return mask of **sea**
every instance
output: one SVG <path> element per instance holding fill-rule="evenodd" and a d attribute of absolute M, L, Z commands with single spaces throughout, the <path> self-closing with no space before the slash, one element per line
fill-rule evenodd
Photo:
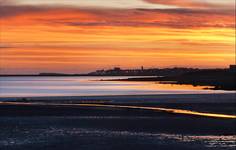
<path fill-rule="evenodd" d="M 197 94 L 220 93 L 233 93 L 229 91 L 219 90 L 210 90 L 214 87 L 201 86 L 183 85 L 179 85 L 171 83 L 149 82 L 122 81 L 115 81 L 115 79 L 140 78 L 135 76 L 116 76 L 96 77 L 92 76 L 64 77 L 57 77 L 41 76 L 43 77 L 35 76 L 25 76 L 21 77 L 0 77 L 0 97 L 31 97 L 54 96 L 91 96 L 114 95 L 139 95 L 162 94 Z M 111 81 L 105 81 L 109 79 Z"/>

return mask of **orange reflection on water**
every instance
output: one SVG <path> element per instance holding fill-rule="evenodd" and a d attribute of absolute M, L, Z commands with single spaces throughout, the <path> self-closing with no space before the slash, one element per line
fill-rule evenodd
<path fill-rule="evenodd" d="M 112 87 L 115 88 L 120 89 L 118 88 L 127 89 L 132 89 L 153 90 L 175 90 L 173 91 L 184 90 L 188 91 L 191 90 L 199 90 L 208 89 L 212 89 L 215 87 L 213 86 L 197 86 L 185 84 L 175 84 L 175 82 L 159 82 L 152 81 L 154 82 L 140 81 L 101 81 L 103 82 L 107 82 L 115 84 L 119 84 L 123 83 L 127 85 L 125 86 L 116 86 Z"/>

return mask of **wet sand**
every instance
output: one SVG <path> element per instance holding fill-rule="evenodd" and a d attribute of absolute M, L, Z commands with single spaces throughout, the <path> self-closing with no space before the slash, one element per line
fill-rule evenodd
<path fill-rule="evenodd" d="M 161 149 L 165 150 L 180 149 L 186 150 L 211 149 L 230 149 L 234 150 L 236 147 L 235 141 L 236 129 L 236 119 L 225 118 L 173 113 L 166 111 L 158 111 L 150 109 L 143 109 L 129 108 L 132 106 L 145 108 L 154 107 L 172 109 L 181 109 L 209 113 L 235 115 L 235 103 L 231 95 L 198 95 L 198 98 L 208 98 L 209 101 L 201 99 L 197 100 L 196 96 L 192 95 L 180 95 L 176 96 L 174 104 L 172 100 L 173 95 L 169 96 L 165 95 L 157 96 L 141 96 L 145 100 L 149 99 L 149 101 L 140 100 L 138 96 L 128 96 L 125 102 L 125 96 L 104 97 L 93 97 L 89 97 L 81 99 L 62 99 L 58 100 L 52 98 L 48 99 L 32 98 L 13 100 L 9 104 L 9 100 L 0 103 L 0 149 L 14 150 L 23 149 L 30 149 L 34 150 L 43 149 L 52 149 L 59 150 L 70 149 L 75 150 L 80 149 L 84 150 L 95 149 L 101 150 L 108 149 L 120 150 L 121 149 L 138 149 L 142 150 L 147 149 Z M 106 107 L 103 105 L 127 106 L 130 107 Z M 189 101 L 193 96 L 196 100 Z"/>

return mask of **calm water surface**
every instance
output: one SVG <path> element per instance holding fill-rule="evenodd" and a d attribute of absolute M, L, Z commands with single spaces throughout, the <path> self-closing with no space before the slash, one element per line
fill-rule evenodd
<path fill-rule="evenodd" d="M 138 82 L 116 81 L 98 81 L 104 79 L 117 79 L 130 78 L 132 77 L 127 77 L 121 76 L 123 77 L 0 77 L 0 97 L 11 97 L 34 96 L 81 96 L 104 95 L 134 95 L 141 94 L 139 95 L 154 94 L 195 94 L 200 93 L 198 94 L 207 93 L 227 93 L 227 91 L 223 91 L 205 90 L 206 87 L 200 86 L 196 87 L 189 85 L 180 85 L 166 84 L 162 84 L 155 82 Z"/>

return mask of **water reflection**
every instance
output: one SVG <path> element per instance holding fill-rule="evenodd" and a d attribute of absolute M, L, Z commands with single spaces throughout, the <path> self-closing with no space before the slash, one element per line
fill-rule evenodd
<path fill-rule="evenodd" d="M 39 129 L 33 129 L 26 131 L 19 130 L 15 131 L 14 137 L 10 134 L 5 134 L 5 138 L 0 140 L 0 147 L 9 148 L 23 146 L 30 146 L 30 147 L 42 145 L 47 145 L 57 143 L 61 143 L 60 139 L 64 138 L 65 139 L 69 139 L 73 141 L 81 142 L 89 139 L 94 142 L 96 142 L 96 147 L 92 145 L 87 145 L 91 148 L 101 148 L 107 149 L 107 145 L 111 144 L 108 139 L 114 140 L 113 146 L 120 140 L 125 139 L 124 144 L 131 141 L 135 143 L 131 144 L 141 144 L 138 142 L 148 145 L 148 144 L 153 146 L 174 145 L 184 144 L 184 148 L 188 147 L 192 149 L 205 148 L 219 148 L 234 149 L 236 146 L 235 139 L 234 135 L 223 136 L 209 135 L 189 135 L 175 134 L 159 133 L 139 132 L 129 131 L 123 130 L 125 131 L 120 131 L 101 129 L 96 129 L 80 128 L 76 127 L 72 128 L 50 127 Z M 131 140 L 136 138 L 136 142 Z M 72 140 L 71 137 L 77 137 Z M 62 142 L 65 144 L 68 140 Z"/>
<path fill-rule="evenodd" d="M 33 96 L 77 96 L 100 95 L 138 95 L 155 94 L 185 94 L 208 93 L 226 93 L 226 91 L 203 90 L 206 88 L 212 88 L 210 87 L 201 86 L 183 85 L 165 84 L 161 84 L 158 82 L 136 82 L 114 81 L 98 81 L 102 79 L 108 80 L 113 79 L 123 79 L 129 77 L 0 77 L 0 97 L 10 97 Z"/>

